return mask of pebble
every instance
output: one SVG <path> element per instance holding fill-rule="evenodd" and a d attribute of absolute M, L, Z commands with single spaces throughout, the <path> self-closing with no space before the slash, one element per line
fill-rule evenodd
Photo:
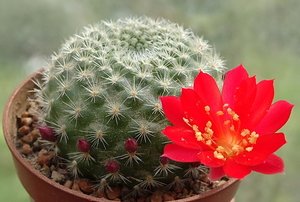
<path fill-rule="evenodd" d="M 138 197 L 137 202 L 145 202 L 145 198 L 139 198 Z"/>
<path fill-rule="evenodd" d="M 99 198 L 107 198 L 105 191 L 101 189 L 98 189 L 96 193 L 96 196 Z"/>
<path fill-rule="evenodd" d="M 30 134 L 30 127 L 26 125 L 24 125 L 18 129 L 18 131 L 19 135 L 23 136 L 28 134 L 29 132 Z"/>
<path fill-rule="evenodd" d="M 32 123 L 33 122 L 32 117 L 25 117 L 21 118 L 21 123 L 24 125 L 30 126 Z"/>
<path fill-rule="evenodd" d="M 28 154 L 26 155 L 31 154 L 32 154 L 32 149 L 30 145 L 28 144 L 23 144 L 21 151 L 23 154 Z"/>
<path fill-rule="evenodd" d="M 64 175 L 61 174 L 56 171 L 52 171 L 51 175 L 51 179 L 56 182 L 61 182 L 65 180 L 65 179 Z"/>
<path fill-rule="evenodd" d="M 151 196 L 151 202 L 163 202 L 163 195 L 162 197 L 163 194 L 159 191 L 154 192 Z"/>
<path fill-rule="evenodd" d="M 88 194 L 91 194 L 94 190 L 92 187 L 93 184 L 88 180 L 86 179 L 79 179 L 78 182 L 78 186 L 79 186 L 81 191 Z"/>
<path fill-rule="evenodd" d="M 69 180 L 67 180 L 64 184 L 64 186 L 71 189 L 73 184 L 73 181 Z"/>
<path fill-rule="evenodd" d="M 105 191 L 108 199 L 114 200 L 118 198 L 120 195 L 121 191 L 119 187 L 111 187 L 111 189 L 108 189 Z"/>
<path fill-rule="evenodd" d="M 40 135 L 39 130 L 35 128 L 36 129 L 33 129 L 30 133 L 34 140 L 34 141 L 38 139 L 39 136 L 40 138 Z"/>
<path fill-rule="evenodd" d="M 25 135 L 21 138 L 22 142 L 26 143 L 27 144 L 32 144 L 34 140 L 33 136 L 29 133 L 26 135 Z"/>
<path fill-rule="evenodd" d="M 73 185 L 71 189 L 76 191 L 81 192 L 80 188 L 78 184 L 78 180 L 74 180 Z"/>
<path fill-rule="evenodd" d="M 44 152 L 46 153 L 40 152 L 39 153 L 38 158 L 37 160 L 40 165 L 45 165 L 50 166 L 51 164 L 52 159 L 55 155 L 55 152 L 49 151 L 51 152 Z M 43 151 L 42 149 L 41 151 Z"/>
<path fill-rule="evenodd" d="M 163 201 L 170 201 L 175 200 L 175 198 L 168 194 L 163 194 Z"/>

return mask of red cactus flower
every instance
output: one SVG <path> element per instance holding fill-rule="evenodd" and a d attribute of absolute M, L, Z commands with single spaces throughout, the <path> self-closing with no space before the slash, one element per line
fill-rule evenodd
<path fill-rule="evenodd" d="M 210 176 L 212 180 L 219 178 L 225 175 L 236 178 L 241 179 L 247 175 L 252 171 L 268 174 L 282 173 L 284 170 L 284 164 L 281 158 L 273 153 L 286 143 L 285 137 L 283 133 L 276 133 L 287 121 L 291 113 L 293 105 L 283 100 L 272 103 L 274 96 L 273 80 L 266 80 L 256 83 L 256 77 L 249 77 L 247 72 L 242 65 L 241 65 L 226 74 L 222 90 L 220 91 L 213 77 L 208 74 L 201 72 L 195 79 L 193 88 L 183 88 L 181 96 L 178 98 L 173 96 L 161 97 L 162 105 L 165 114 L 173 125 L 166 127 L 162 132 L 174 143 L 165 145 L 163 156 L 167 157 L 173 160 L 183 162 L 192 162 L 199 161 L 210 168 Z"/>
<path fill-rule="evenodd" d="M 83 139 L 78 139 L 77 144 L 78 149 L 83 152 L 85 153 L 89 153 L 90 149 L 90 145 L 89 142 Z"/>
<path fill-rule="evenodd" d="M 111 173 L 117 173 L 119 170 L 119 164 L 117 162 L 113 161 L 109 161 L 105 166 L 106 170 Z"/>
<path fill-rule="evenodd" d="M 132 153 L 136 152 L 138 148 L 138 144 L 136 140 L 133 138 L 129 138 L 125 141 L 124 146 L 126 151 L 130 153 Z"/>
<path fill-rule="evenodd" d="M 56 133 L 52 127 L 46 126 L 42 126 L 38 127 L 38 128 L 41 135 L 42 139 L 52 142 L 56 142 L 58 138 L 58 134 Z"/>

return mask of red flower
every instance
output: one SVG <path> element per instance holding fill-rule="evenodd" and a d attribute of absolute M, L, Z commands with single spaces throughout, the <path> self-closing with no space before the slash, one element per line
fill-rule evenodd
<path fill-rule="evenodd" d="M 167 157 L 173 160 L 183 162 L 192 162 L 199 161 L 203 164 L 211 168 L 210 175 L 212 180 L 219 178 L 225 175 L 236 178 L 241 179 L 247 175 L 252 171 L 268 174 L 282 173 L 284 170 L 284 165 L 282 159 L 273 153 L 286 143 L 285 137 L 283 133 L 276 133 L 287 121 L 290 115 L 293 105 L 285 101 L 279 101 L 272 104 L 274 93 L 273 80 L 266 80 L 256 83 L 256 77 L 249 77 L 247 72 L 242 65 L 241 65 L 227 73 L 221 93 L 213 77 L 208 74 L 201 72 L 195 79 L 194 88 L 183 88 L 181 96 L 178 98 L 173 96 L 161 97 L 162 105 L 165 114 L 170 121 L 175 126 L 168 126 L 162 131 L 173 143 L 165 146 L 164 152 L 163 156 Z"/>

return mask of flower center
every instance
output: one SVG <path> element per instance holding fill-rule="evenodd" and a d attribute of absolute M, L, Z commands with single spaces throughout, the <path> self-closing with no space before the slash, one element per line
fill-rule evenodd
<path fill-rule="evenodd" d="M 212 114 L 209 106 L 205 106 L 204 108 L 209 118 L 205 125 L 205 127 L 199 128 L 199 126 L 191 124 L 192 120 L 184 118 L 182 119 L 194 130 L 196 139 L 201 142 L 210 147 L 214 152 L 214 157 L 218 159 L 225 160 L 230 157 L 238 155 L 244 151 L 251 152 L 259 136 L 255 131 L 251 131 L 245 128 L 241 128 L 241 122 L 238 114 L 228 107 L 228 104 L 223 104 L 223 111 L 218 111 L 215 113 L 216 117 Z"/>

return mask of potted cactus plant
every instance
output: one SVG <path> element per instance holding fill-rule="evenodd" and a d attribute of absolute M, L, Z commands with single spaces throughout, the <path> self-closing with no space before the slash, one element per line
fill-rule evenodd
<path fill-rule="evenodd" d="M 11 140 L 7 140 L 12 152 L 17 154 L 14 158 L 19 174 L 24 173 L 28 176 L 19 178 L 35 201 L 73 201 L 77 198 L 82 201 L 122 200 L 146 200 L 159 192 L 167 200 L 183 198 L 182 190 L 187 188 L 194 196 L 183 200 L 229 202 L 233 197 L 240 180 L 252 170 L 268 174 L 284 172 L 282 160 L 273 153 L 285 143 L 284 133 L 275 133 L 287 120 L 290 114 L 292 105 L 284 101 L 271 106 L 274 94 L 272 82 L 255 83 L 254 77 L 249 77 L 245 69 L 241 66 L 227 74 L 223 83 L 225 64 L 212 50 L 211 46 L 204 40 L 194 35 L 191 30 L 186 30 L 176 24 L 163 19 L 154 20 L 146 17 L 140 17 L 100 23 L 86 28 L 81 33 L 70 38 L 51 59 L 46 67 L 33 75 L 18 88 L 13 95 L 4 116 L 4 133 L 8 136 L 17 137 L 17 142 L 25 142 L 21 138 L 38 131 L 41 137 L 37 136 L 34 141 L 28 144 L 31 149 L 26 155 L 27 159 L 44 149 L 51 162 L 39 162 L 43 168 L 69 171 L 60 183 L 64 183 L 69 179 L 76 180 L 80 178 L 87 180 L 91 195 L 79 194 L 51 180 L 39 173 L 33 177 L 39 181 L 34 185 L 30 185 L 29 171 L 37 172 L 34 167 L 23 162 Z M 23 116 L 35 119 L 27 127 L 29 131 L 20 138 L 21 127 L 25 125 L 22 121 L 18 131 L 14 126 L 24 109 L 28 113 Z M 277 121 L 274 127 L 268 130 L 264 128 L 270 121 Z M 278 108 L 282 108 L 281 118 L 272 115 Z M 119 193 L 116 198 L 108 197 L 108 193 L 114 190 Z M 211 181 L 221 178 L 223 184 L 212 190 L 218 184 Z M 171 192 L 180 189 L 180 197 L 173 197 Z M 42 183 L 46 183 L 46 191 L 37 190 Z M 261 98 L 267 89 L 269 93 L 265 101 Z M 266 141 L 271 141 L 273 146 L 263 147 Z M 247 108 L 248 112 L 242 111 L 243 107 Z M 222 96 L 219 90 L 223 85 Z M 222 196 L 226 191 L 230 195 Z M 21 164 L 27 168 L 19 168 Z M 236 96 L 239 101 L 233 101 Z M 52 188 L 59 191 L 55 193 Z M 248 102 L 249 106 L 243 106 Z M 260 105 L 261 101 L 266 104 Z"/>

